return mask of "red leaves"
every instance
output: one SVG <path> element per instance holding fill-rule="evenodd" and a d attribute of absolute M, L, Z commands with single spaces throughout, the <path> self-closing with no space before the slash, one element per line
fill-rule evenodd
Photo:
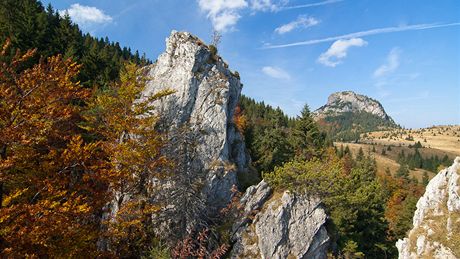
<path fill-rule="evenodd" d="M 226 244 L 222 244 L 216 249 L 209 251 L 211 249 L 210 245 L 210 238 L 209 236 L 210 232 L 207 228 L 194 235 L 190 235 L 183 240 L 179 242 L 173 250 L 172 254 L 174 258 L 188 258 L 192 257 L 197 258 L 211 258 L 216 259 L 221 258 L 227 253 L 230 246 Z"/>

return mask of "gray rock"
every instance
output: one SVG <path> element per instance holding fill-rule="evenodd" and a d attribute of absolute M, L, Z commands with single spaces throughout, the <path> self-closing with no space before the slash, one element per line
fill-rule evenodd
<path fill-rule="evenodd" d="M 409 232 L 408 237 L 398 241 L 396 244 L 399 252 L 399 258 L 405 259 L 422 258 L 457 258 L 458 255 L 454 255 L 454 250 L 459 251 L 457 246 L 459 239 L 459 233 L 458 233 L 460 222 L 460 177 L 459 173 L 460 167 L 460 157 L 457 157 L 452 166 L 439 172 L 429 183 L 426 188 L 425 194 L 421 197 L 417 203 L 417 209 L 414 214 L 413 221 L 413 229 Z"/>
<path fill-rule="evenodd" d="M 253 217 L 252 222 L 248 221 L 238 222 L 234 225 L 234 239 L 235 243 L 231 254 L 231 258 L 326 258 L 326 254 L 330 241 L 325 225 L 327 217 L 323 205 L 318 199 L 312 198 L 302 195 L 297 195 L 286 191 L 280 194 L 276 193 L 268 199 L 272 191 L 270 187 L 263 181 L 256 186 L 248 188 L 241 201 L 244 208 L 244 215 Z"/>
<path fill-rule="evenodd" d="M 331 94 L 328 98 L 327 104 L 321 107 L 314 111 L 313 115 L 318 119 L 328 116 L 335 116 L 341 113 L 350 112 L 366 112 L 377 116 L 385 120 L 393 122 L 390 116 L 387 115 L 382 105 L 377 101 L 373 99 L 363 95 L 357 94 L 351 91 L 345 91 L 343 92 L 338 92 Z"/>
<path fill-rule="evenodd" d="M 128 196 L 130 200 L 138 198 L 137 193 L 147 194 L 148 201 L 166 203 L 163 210 L 151 220 L 159 224 L 156 231 L 165 238 L 170 234 L 183 235 L 205 221 L 207 216 L 216 215 L 221 208 L 226 206 L 233 196 L 232 187 L 238 185 L 237 173 L 247 173 L 250 161 L 244 142 L 233 121 L 233 116 L 242 88 L 238 75 L 228 69 L 228 65 L 199 39 L 189 33 L 173 31 L 166 41 L 166 52 L 160 55 L 154 64 L 144 68 L 148 81 L 140 98 L 145 98 L 164 90 L 173 90 L 174 93 L 152 103 L 160 117 L 159 129 L 165 132 L 169 138 L 168 145 L 164 152 L 172 159 L 177 159 L 178 166 L 172 178 L 164 179 L 157 179 L 154 174 L 131 193 L 116 193 L 118 198 L 110 204 L 110 212 L 106 219 L 114 215 L 127 199 L 119 198 Z"/>

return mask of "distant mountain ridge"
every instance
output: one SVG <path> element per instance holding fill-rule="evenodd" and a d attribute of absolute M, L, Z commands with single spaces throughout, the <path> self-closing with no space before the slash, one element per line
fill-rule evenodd
<path fill-rule="evenodd" d="M 336 116 L 341 113 L 350 112 L 364 112 L 372 114 L 377 116 L 385 120 L 394 122 L 392 118 L 386 113 L 381 103 L 376 100 L 371 98 L 364 95 L 358 94 L 352 91 L 335 92 L 329 96 L 327 104 L 326 104 L 314 111 L 315 117 Z"/>
<path fill-rule="evenodd" d="M 359 139 L 361 134 L 372 131 L 398 127 L 392 118 L 388 115 L 380 102 L 364 95 L 358 94 L 352 91 L 335 92 L 329 96 L 327 103 L 313 112 L 313 116 L 323 130 L 327 132 L 332 140 L 351 141 L 355 141 Z"/>

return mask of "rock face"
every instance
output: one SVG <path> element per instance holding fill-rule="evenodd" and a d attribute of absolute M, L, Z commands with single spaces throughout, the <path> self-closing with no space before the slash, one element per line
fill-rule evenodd
<path fill-rule="evenodd" d="M 207 47 L 202 41 L 189 33 L 172 31 L 171 35 L 166 41 L 166 52 L 160 55 L 156 63 L 149 67 L 148 75 L 150 79 L 144 91 L 144 95 L 149 95 L 165 89 L 170 89 L 176 92 L 156 104 L 164 124 L 169 131 L 185 126 L 195 133 L 194 146 L 196 157 L 193 158 L 195 163 L 199 164 L 198 170 L 208 171 L 207 181 L 205 185 L 206 198 L 211 203 L 224 205 L 231 199 L 231 187 L 237 184 L 236 172 L 247 172 L 250 159 L 245 147 L 243 139 L 233 123 L 233 114 L 239 98 L 242 87 L 238 74 L 230 71 L 227 64 Z"/>
<path fill-rule="evenodd" d="M 457 157 L 453 165 L 446 169 L 439 172 L 427 185 L 425 194 L 419 199 L 413 220 L 413 228 L 409 233 L 408 237 L 398 241 L 396 244 L 399 252 L 399 258 L 460 258 L 460 157 Z"/>
<path fill-rule="evenodd" d="M 241 204 L 244 209 L 244 218 L 233 226 L 233 239 L 235 242 L 230 258 L 326 258 L 326 254 L 330 241 L 325 225 L 327 216 L 321 202 L 317 199 L 312 199 L 305 196 L 293 194 L 287 191 L 273 194 L 271 188 L 263 181 L 256 186 L 249 187 L 241 200 Z"/>
<path fill-rule="evenodd" d="M 169 128 L 177 128 L 187 123 L 192 129 L 201 131 L 201 142 L 198 149 L 205 167 L 209 167 L 210 163 L 216 160 L 235 162 L 240 170 L 246 168 L 249 160 L 241 134 L 237 132 L 232 119 L 236 105 L 237 105 L 242 87 L 238 75 L 233 73 L 228 69 L 228 65 L 219 57 L 212 53 L 208 47 L 197 38 L 186 32 L 179 32 L 173 31 L 166 41 L 166 52 L 159 57 L 156 63 L 149 68 L 148 78 L 151 78 L 144 91 L 144 95 L 152 94 L 165 89 L 170 89 L 176 92 L 162 100 L 157 105 L 159 112 Z"/>
<path fill-rule="evenodd" d="M 144 68 L 148 81 L 141 97 L 145 98 L 167 89 L 175 92 L 153 103 L 160 117 L 160 123 L 157 127 L 169 137 L 168 146 L 164 149 L 167 156 L 174 160 L 175 168 L 172 176 L 165 179 L 157 179 L 155 174 L 144 180 L 130 193 L 117 192 L 113 203 L 109 205 L 110 214 L 104 218 L 110 218 L 129 200 L 140 199 L 139 194 L 143 195 L 143 199 L 155 203 L 162 203 L 164 208 L 152 221 L 156 224 L 156 233 L 164 238 L 174 235 L 177 239 L 205 223 L 208 217 L 216 216 L 221 207 L 225 207 L 233 195 L 232 186 L 238 185 L 237 174 L 247 173 L 250 160 L 242 137 L 233 122 L 233 116 L 242 88 L 238 74 L 230 71 L 227 64 L 199 39 L 189 33 L 173 31 L 166 41 L 166 50 L 153 65 Z"/>
<path fill-rule="evenodd" d="M 377 101 L 373 99 L 363 95 L 357 94 L 351 91 L 344 91 L 331 94 L 328 98 L 327 104 L 317 109 L 314 113 L 316 118 L 323 118 L 326 116 L 335 116 L 341 113 L 352 112 L 364 112 L 372 114 L 378 116 L 378 117 L 387 121 L 393 121 L 386 113 L 382 105 Z"/>

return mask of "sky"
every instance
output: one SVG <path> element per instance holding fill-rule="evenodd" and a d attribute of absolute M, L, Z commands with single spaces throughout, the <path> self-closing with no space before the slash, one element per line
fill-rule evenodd
<path fill-rule="evenodd" d="M 165 40 L 172 30 L 189 31 L 209 43 L 214 30 L 221 33 L 222 39 L 218 47 L 220 56 L 229 63 L 230 69 L 238 71 L 244 85 L 243 94 L 276 107 L 281 107 L 289 116 L 297 116 L 306 102 L 314 110 L 325 104 L 329 95 L 334 92 L 351 90 L 371 97 L 380 101 L 388 113 L 397 123 L 407 128 L 417 128 L 435 125 L 460 124 L 460 1 L 454 0 L 226 0 L 41 0 L 44 5 L 51 3 L 55 9 L 68 12 L 74 22 L 80 25 L 80 29 L 97 37 L 106 37 L 147 55 L 153 61 L 165 50 Z"/>

